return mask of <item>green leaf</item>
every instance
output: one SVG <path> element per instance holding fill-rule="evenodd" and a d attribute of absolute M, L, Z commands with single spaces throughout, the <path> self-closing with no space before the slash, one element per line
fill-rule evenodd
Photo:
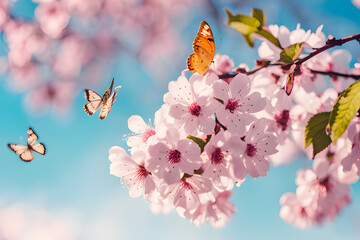
<path fill-rule="evenodd" d="M 254 47 L 254 46 L 253 37 L 252 39 L 251 34 L 245 35 L 243 33 L 243 36 L 246 42 L 250 47 Z"/>
<path fill-rule="evenodd" d="M 299 57 L 302 52 L 303 48 L 303 43 L 296 43 L 283 49 L 281 53 L 280 54 L 280 58 L 279 62 L 287 63 L 291 63 L 292 62 Z"/>
<path fill-rule="evenodd" d="M 322 112 L 324 113 L 319 113 L 313 116 L 308 122 L 305 131 L 305 148 L 309 147 L 312 143 L 313 147 L 313 158 L 314 158 L 316 154 L 320 152 L 328 146 L 330 145 L 331 141 L 330 137 L 326 134 L 326 127 L 328 123 L 330 115 L 330 112 Z"/>
<path fill-rule="evenodd" d="M 199 138 L 189 135 L 188 134 L 187 138 L 190 139 L 196 143 L 197 143 L 201 150 L 202 153 L 204 150 L 204 148 L 207 143 L 208 142 L 206 142 L 203 140 Z"/>
<path fill-rule="evenodd" d="M 225 10 L 228 16 L 227 24 L 233 28 L 241 33 L 249 46 L 254 47 L 253 38 L 252 34 L 255 33 L 261 36 L 266 39 L 272 43 L 276 46 L 282 49 L 279 40 L 275 37 L 269 32 L 262 28 L 266 25 L 265 15 L 262 10 L 258 9 L 251 9 L 251 16 L 242 15 L 242 14 L 233 15 L 229 10 Z"/>
<path fill-rule="evenodd" d="M 348 87 L 344 92 L 340 94 L 332 110 L 329 122 L 329 135 L 334 145 L 338 138 L 346 131 L 347 127 L 350 122 L 356 115 L 360 107 L 360 80 L 358 80 Z"/>
<path fill-rule="evenodd" d="M 278 39 L 275 37 L 269 32 L 263 29 L 262 29 L 255 33 L 263 37 L 272 43 L 276 46 L 281 49 L 284 49 L 281 46 L 281 45 Z"/>
<path fill-rule="evenodd" d="M 260 27 L 260 24 L 259 20 L 253 17 L 248 16 L 240 14 L 234 15 L 228 10 L 225 11 L 228 15 L 228 17 L 227 24 L 244 35 L 248 35 L 258 31 L 258 27 Z"/>
<path fill-rule="evenodd" d="M 266 20 L 265 15 L 262 10 L 254 8 L 252 9 L 251 10 L 251 17 L 253 17 L 257 19 L 260 23 L 260 27 L 262 27 L 266 25 Z"/>

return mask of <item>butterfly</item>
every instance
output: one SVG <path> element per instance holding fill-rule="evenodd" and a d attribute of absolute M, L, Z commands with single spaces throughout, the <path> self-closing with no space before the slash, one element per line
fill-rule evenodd
<path fill-rule="evenodd" d="M 44 144 L 40 143 L 34 143 L 37 141 L 38 137 L 35 133 L 30 127 L 27 132 L 28 134 L 27 146 L 23 145 L 15 144 L 8 144 L 8 147 L 12 150 L 17 154 L 19 155 L 20 159 L 26 162 L 29 162 L 34 159 L 33 151 L 34 151 L 40 154 L 45 155 L 46 151 Z"/>
<path fill-rule="evenodd" d="M 210 26 L 204 21 L 202 21 L 199 28 L 198 32 L 193 43 L 193 49 L 194 53 L 190 55 L 187 60 L 187 65 L 188 69 L 194 73 L 196 72 L 200 74 L 200 75 L 204 75 L 207 71 L 209 67 L 213 60 L 215 52 L 215 44 L 212 32 Z"/>
<path fill-rule="evenodd" d="M 114 77 L 111 84 L 111 85 L 104 93 L 102 97 L 93 91 L 89 89 L 84 89 L 85 98 L 88 102 L 83 108 L 88 115 L 92 115 L 98 110 L 96 109 L 102 108 L 99 117 L 100 119 L 104 119 L 108 114 L 109 113 L 116 98 L 118 90 L 122 87 L 120 86 L 116 87 L 114 90 L 113 94 L 110 96 L 113 87 L 114 81 Z"/>

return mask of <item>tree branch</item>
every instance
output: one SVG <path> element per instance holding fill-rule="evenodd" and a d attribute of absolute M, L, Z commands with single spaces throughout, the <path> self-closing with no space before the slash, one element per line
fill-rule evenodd
<path fill-rule="evenodd" d="M 309 70 L 313 73 L 325 75 L 332 76 L 338 76 L 348 78 L 352 78 L 356 80 L 360 79 L 360 75 L 351 74 L 341 73 L 330 71 L 322 71 L 310 69 Z"/>

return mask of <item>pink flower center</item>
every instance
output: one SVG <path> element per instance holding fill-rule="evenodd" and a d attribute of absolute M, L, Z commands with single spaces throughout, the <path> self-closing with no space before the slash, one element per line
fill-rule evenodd
<path fill-rule="evenodd" d="M 190 105 L 188 107 L 189 112 L 194 116 L 198 117 L 199 116 L 201 111 L 201 107 L 196 103 L 198 102 L 195 102 Z"/>
<path fill-rule="evenodd" d="M 188 190 L 194 189 L 193 188 L 193 186 L 185 180 L 181 180 L 180 186 L 183 188 L 187 189 Z"/>
<path fill-rule="evenodd" d="M 180 162 L 181 158 L 181 152 L 177 150 L 171 150 L 168 155 L 168 159 L 169 163 L 173 164 L 176 163 Z"/>
<path fill-rule="evenodd" d="M 151 173 L 147 171 L 143 165 L 138 165 L 138 168 L 136 172 L 136 176 L 137 180 L 141 180 L 148 176 L 150 173 L 151 175 Z"/>
<path fill-rule="evenodd" d="M 251 144 L 247 144 L 246 154 L 251 157 L 252 157 L 256 154 L 257 150 L 255 146 Z"/>
<path fill-rule="evenodd" d="M 329 180 L 329 177 L 326 177 L 326 178 L 322 180 L 319 182 L 320 186 L 320 188 L 321 192 L 325 194 L 329 192 L 330 190 L 331 192 L 332 185 Z"/>
<path fill-rule="evenodd" d="M 234 112 L 236 109 L 237 108 L 242 105 L 239 103 L 239 99 L 235 100 L 235 98 L 231 98 L 233 99 L 229 99 L 227 104 L 225 108 L 226 109 L 230 111 L 231 113 L 235 113 Z"/>
<path fill-rule="evenodd" d="M 304 218 L 308 216 L 306 211 L 304 207 L 301 207 L 300 211 L 300 215 Z"/>
<path fill-rule="evenodd" d="M 224 155 L 221 150 L 220 148 L 216 148 L 213 152 L 210 158 L 212 164 L 219 164 L 223 163 Z"/>
<path fill-rule="evenodd" d="M 142 139 L 144 143 L 147 143 L 149 137 L 150 137 L 156 134 L 155 130 L 150 128 L 146 129 L 144 133 L 142 135 Z"/>
<path fill-rule="evenodd" d="M 283 110 L 280 114 L 275 116 L 274 118 L 276 121 L 278 125 L 282 130 L 283 131 L 285 131 L 287 127 L 287 125 L 289 118 L 289 110 Z"/>

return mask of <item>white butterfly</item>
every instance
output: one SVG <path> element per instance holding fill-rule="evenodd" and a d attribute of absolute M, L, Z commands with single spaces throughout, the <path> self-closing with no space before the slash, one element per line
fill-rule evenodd
<path fill-rule="evenodd" d="M 26 162 L 28 162 L 34 159 L 33 151 L 34 151 L 40 154 L 44 155 L 46 152 L 45 146 L 41 143 L 34 143 L 37 141 L 38 137 L 30 127 L 28 131 L 27 130 L 28 135 L 27 146 L 16 144 L 8 144 L 9 148 L 19 155 L 20 159 Z"/>
<path fill-rule="evenodd" d="M 114 90 L 114 91 L 110 98 L 110 95 L 112 91 L 114 81 L 114 77 L 111 84 L 111 85 L 104 93 L 102 97 L 93 91 L 89 89 L 84 89 L 85 98 L 88 102 L 84 107 L 85 112 L 89 115 L 95 114 L 94 113 L 98 110 L 96 109 L 102 108 L 99 117 L 100 119 L 104 119 L 108 114 L 109 113 L 116 98 L 118 90 L 122 87 L 121 86 L 117 86 Z"/>

